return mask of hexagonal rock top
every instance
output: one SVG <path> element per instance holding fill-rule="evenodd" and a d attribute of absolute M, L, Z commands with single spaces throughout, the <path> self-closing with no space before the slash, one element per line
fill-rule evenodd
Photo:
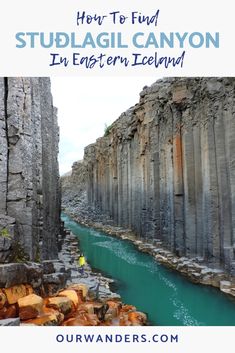
<path fill-rule="evenodd" d="M 42 311 L 43 305 L 43 299 L 35 294 L 31 294 L 29 295 L 19 299 L 18 301 L 19 311 L 19 316 L 21 320 L 25 320 L 32 319 L 36 318 L 40 313 Z"/>

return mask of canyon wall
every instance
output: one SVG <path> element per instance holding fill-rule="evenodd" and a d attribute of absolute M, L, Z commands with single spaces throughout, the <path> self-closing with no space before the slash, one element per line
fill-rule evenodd
<path fill-rule="evenodd" d="M 0 263 L 15 261 L 47 259 L 56 258 L 57 254 L 57 237 L 59 233 L 60 221 L 60 202 L 59 175 L 57 158 L 58 150 L 59 132 L 57 122 L 56 110 L 53 106 L 49 78 L 5 78 L 1 77 L 0 82 Z"/>
<path fill-rule="evenodd" d="M 150 87 L 145 87 L 141 93 L 139 103 L 124 113 L 109 128 L 104 136 L 85 149 L 84 164 L 87 171 L 87 191 L 88 203 L 102 210 L 102 212 L 112 218 L 117 225 L 132 228 L 141 238 L 159 239 L 172 251 L 180 256 L 199 257 L 212 267 L 221 266 L 228 270 L 231 274 L 235 274 L 235 111 L 235 78 L 171 78 L 158 81 Z"/>
<path fill-rule="evenodd" d="M 87 174 L 84 165 L 83 161 L 77 161 L 73 163 L 71 171 L 65 174 L 61 177 L 61 181 L 62 195 L 64 203 L 66 204 L 84 199 L 84 195 L 86 188 Z"/>

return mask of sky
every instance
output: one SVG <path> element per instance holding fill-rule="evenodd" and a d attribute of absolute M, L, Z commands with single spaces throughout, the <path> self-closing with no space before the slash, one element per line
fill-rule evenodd
<path fill-rule="evenodd" d="M 113 122 L 125 111 L 139 101 L 139 94 L 144 86 L 149 85 L 155 82 L 157 78 L 144 77 L 51 77 L 53 101 L 54 105 L 58 108 L 58 119 L 60 130 L 60 135 L 59 162 L 61 175 L 71 170 L 71 167 L 74 162 L 83 158 L 84 147 L 95 142 L 97 138 L 104 135 L 105 125 L 109 125 Z"/>

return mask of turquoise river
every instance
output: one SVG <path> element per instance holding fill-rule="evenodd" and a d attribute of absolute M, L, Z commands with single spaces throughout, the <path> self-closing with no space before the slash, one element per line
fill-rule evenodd
<path fill-rule="evenodd" d="M 158 263 L 149 255 L 139 252 L 134 245 L 129 242 L 112 237 L 91 228 L 87 228 L 80 225 L 73 221 L 64 214 L 62 218 L 65 223 L 66 227 L 79 237 L 80 247 L 92 267 L 101 271 L 106 275 L 114 279 L 116 284 L 115 291 L 121 295 L 123 302 L 134 305 L 140 310 L 147 313 L 151 325 L 192 325 L 217 326 L 235 325 L 235 302 L 234 298 L 230 297 L 211 287 L 194 284 L 190 282 L 181 275 L 167 269 Z"/>

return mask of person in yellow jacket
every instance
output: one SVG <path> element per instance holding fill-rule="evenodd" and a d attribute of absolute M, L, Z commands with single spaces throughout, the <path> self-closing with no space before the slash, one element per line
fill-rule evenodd
<path fill-rule="evenodd" d="M 84 268 L 86 264 L 86 261 L 83 253 L 81 253 L 79 257 L 79 261 L 78 259 L 80 269 L 81 275 L 84 275 Z"/>

